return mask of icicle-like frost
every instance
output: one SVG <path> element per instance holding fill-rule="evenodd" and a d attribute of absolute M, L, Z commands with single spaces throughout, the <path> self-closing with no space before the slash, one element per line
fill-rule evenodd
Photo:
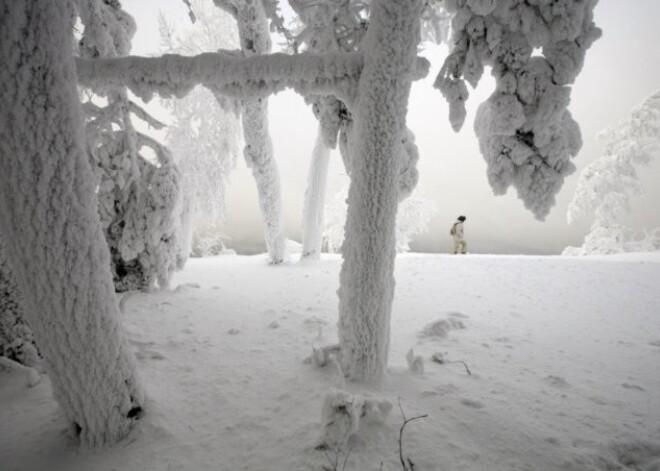
<path fill-rule="evenodd" d="M 115 442 L 127 434 L 143 403 L 143 394 L 137 380 L 134 358 L 123 336 L 109 265 L 110 259 L 98 216 L 93 174 L 84 147 L 83 119 L 77 94 L 70 21 L 71 13 L 63 3 L 46 0 L 23 2 L 0 0 L 0 109 L 4 110 L 0 116 L 0 221 L 7 254 L 25 301 L 25 315 L 42 353 L 54 394 L 72 429 L 83 444 L 91 446 Z"/>
<path fill-rule="evenodd" d="M 496 80 L 496 91 L 478 110 L 475 128 L 482 154 L 488 165 L 488 179 L 496 194 L 504 194 L 510 185 L 514 186 L 525 205 L 539 219 L 544 219 L 555 202 L 555 195 L 561 187 L 565 177 L 574 171 L 575 167 L 570 161 L 578 152 L 582 144 L 578 126 L 567 110 L 570 99 L 570 87 L 582 68 L 586 51 L 602 32 L 593 24 L 593 10 L 598 0 L 580 0 L 520 2 L 505 0 L 448 0 L 444 6 L 453 14 L 453 47 L 435 82 L 450 106 L 450 122 L 456 131 L 462 127 L 466 115 L 465 102 L 468 96 L 466 81 L 475 88 L 483 72 L 483 65 L 490 65 Z M 531 56 L 535 47 L 541 50 L 541 56 Z"/>
<path fill-rule="evenodd" d="M 405 132 L 405 119 L 417 44 L 419 40 L 421 1 L 380 0 L 374 3 L 368 32 L 363 42 L 365 65 L 360 80 L 355 118 L 355 133 L 351 151 L 351 183 L 349 191 L 346 236 L 342 251 L 344 259 L 340 275 L 339 302 L 339 339 L 341 347 L 341 364 L 346 375 L 357 380 L 379 380 L 385 372 L 389 352 L 390 320 L 394 286 L 393 272 L 395 253 L 395 221 L 399 190 L 397 183 L 401 166 L 400 154 L 401 142 Z"/>

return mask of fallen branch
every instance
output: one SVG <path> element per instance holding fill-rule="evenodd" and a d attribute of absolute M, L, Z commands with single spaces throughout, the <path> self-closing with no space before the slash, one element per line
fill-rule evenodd
<path fill-rule="evenodd" d="M 471 372 L 466 362 L 462 360 L 452 360 L 454 361 L 445 360 L 441 353 L 434 353 L 431 358 L 432 360 L 433 361 L 440 364 L 444 364 L 459 363 L 463 365 L 468 375 L 471 375 Z"/>

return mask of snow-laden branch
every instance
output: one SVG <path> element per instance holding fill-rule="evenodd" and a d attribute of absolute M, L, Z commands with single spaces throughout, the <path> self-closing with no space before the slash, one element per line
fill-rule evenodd
<path fill-rule="evenodd" d="M 578 153 L 582 143 L 579 128 L 569 113 L 570 87 L 582 68 L 586 52 L 602 32 L 593 23 L 593 12 L 596 2 L 569 0 L 561 2 L 508 2 L 492 0 L 446 0 L 444 6 L 453 16 L 452 50 L 434 83 L 450 104 L 450 120 L 455 130 L 460 130 L 466 116 L 465 102 L 469 94 L 466 82 L 475 88 L 483 74 L 485 66 L 490 66 L 496 81 L 496 90 L 477 112 L 475 127 L 481 151 L 488 164 L 488 178 L 495 194 L 504 194 L 513 185 L 526 206 L 541 221 L 547 215 L 564 180 L 576 168 L 570 160 Z"/>
<path fill-rule="evenodd" d="M 364 64 L 363 54 L 359 53 L 338 53 L 289 55 L 280 53 L 249 57 L 238 57 L 235 52 L 222 51 L 217 53 L 205 53 L 190 57 L 172 54 L 154 58 L 134 56 L 111 59 L 76 59 L 79 84 L 97 90 L 120 86 L 126 86 L 139 97 L 148 102 L 156 92 L 165 97 L 184 97 L 195 85 L 202 85 L 214 91 L 239 98 L 262 97 L 290 88 L 300 93 L 332 94 L 351 100 L 354 96 L 355 88 Z M 412 78 L 416 80 L 427 76 L 430 63 L 424 58 L 418 56 L 412 71 Z"/>
<path fill-rule="evenodd" d="M 638 178 L 637 167 L 647 165 L 660 155 L 660 90 L 633 110 L 629 118 L 603 131 L 599 136 L 605 147 L 604 155 L 593 162 L 583 170 L 578 181 L 575 194 L 569 206 L 567 216 L 569 224 L 580 217 L 593 215 L 595 223 L 607 226 L 618 222 L 619 217 L 630 212 L 630 200 L 632 196 L 643 194 L 643 189 Z"/>
<path fill-rule="evenodd" d="M 567 255 L 581 255 L 636 251 L 648 251 L 657 250 L 660 245 L 660 226 L 650 233 L 640 234 L 620 223 L 620 218 L 630 212 L 633 197 L 644 195 L 644 189 L 638 177 L 638 167 L 647 165 L 655 159 L 660 158 L 660 92 L 656 92 L 632 112 L 630 118 L 602 132 L 599 137 L 605 144 L 604 155 L 585 167 L 580 176 L 573 199 L 569 205 L 567 215 L 569 224 L 581 217 L 593 216 L 590 231 L 585 237 L 582 247 L 567 247 L 563 252 Z"/>

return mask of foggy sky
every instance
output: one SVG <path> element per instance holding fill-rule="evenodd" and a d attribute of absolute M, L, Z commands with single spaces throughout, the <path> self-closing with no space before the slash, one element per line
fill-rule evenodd
<path fill-rule="evenodd" d="M 487 181 L 485 162 L 481 156 L 472 126 L 476 109 L 493 91 L 494 83 L 487 70 L 477 90 L 471 90 L 466 123 L 459 134 L 450 129 L 447 104 L 432 84 L 447 51 L 444 46 L 426 45 L 420 54 L 431 60 L 431 71 L 427 79 L 413 83 L 409 106 L 408 125 L 415 134 L 420 153 L 419 169 L 420 180 L 415 194 L 431 200 L 437 209 L 428 231 L 413 240 L 413 251 L 447 252 L 451 250 L 450 225 L 460 213 L 468 217 L 465 228 L 469 251 L 476 253 L 559 253 L 568 245 L 581 245 L 591 220 L 583 220 L 569 226 L 566 221 L 566 211 L 582 168 L 600 156 L 603 148 L 596 138 L 598 132 L 628 117 L 631 109 L 660 88 L 660 0 L 600 0 L 595 11 L 595 23 L 604 30 L 603 36 L 587 52 L 584 68 L 573 86 L 570 110 L 581 128 L 584 144 L 581 152 L 573 161 L 579 169 L 566 180 L 558 196 L 556 205 L 544 222 L 537 221 L 524 207 L 511 188 L 506 196 L 494 196 Z M 300 226 L 307 171 L 316 135 L 317 124 L 309 107 L 294 92 L 283 92 L 270 98 L 270 129 L 281 178 L 285 232 L 288 237 L 300 241 Z M 255 185 L 244 162 L 240 161 L 231 181 L 227 197 L 227 216 L 224 231 L 229 238 L 228 245 L 249 252 L 264 251 L 262 227 Z M 147 55 L 158 50 L 157 12 L 159 8 L 173 22 L 189 22 L 187 11 L 181 0 L 124 0 L 123 6 L 137 20 L 138 30 L 133 42 L 133 54 Z M 647 194 L 643 200 L 637 200 L 634 215 L 621 221 L 638 229 L 660 226 L 660 162 L 657 158 L 651 166 L 638 168 Z M 338 152 L 332 152 L 327 200 L 348 183 Z"/>

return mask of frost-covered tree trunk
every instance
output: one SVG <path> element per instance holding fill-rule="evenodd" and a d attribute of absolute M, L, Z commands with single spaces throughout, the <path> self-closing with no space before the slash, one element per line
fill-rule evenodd
<path fill-rule="evenodd" d="M 321 128 L 320 123 L 310 165 L 304 202 L 302 228 L 303 239 L 302 258 L 318 259 L 321 253 L 323 214 L 325 199 L 325 194 L 330 152 L 330 148 L 326 145 Z"/>
<path fill-rule="evenodd" d="M 363 43 L 365 63 L 359 82 L 358 99 L 355 108 L 355 129 L 351 152 L 351 182 L 348 199 L 349 203 L 343 252 L 344 261 L 340 275 L 339 302 L 339 338 L 342 355 L 342 364 L 345 374 L 356 380 L 378 380 L 384 375 L 388 357 L 390 330 L 390 319 L 394 288 L 395 220 L 399 195 L 398 180 L 401 163 L 401 141 L 404 136 L 408 99 L 412 77 L 411 72 L 419 38 L 421 0 L 382 0 L 374 3 L 369 29 Z"/>
<path fill-rule="evenodd" d="M 284 260 L 286 246 L 281 225 L 281 201 L 279 175 L 268 127 L 268 98 L 248 98 L 243 101 L 242 120 L 245 144 L 244 155 L 247 164 L 251 169 L 257 185 L 260 206 L 264 222 L 266 243 L 271 263 L 278 264 Z M 241 47 L 246 56 L 268 54 L 271 49 L 271 42 L 267 19 L 261 0 L 246 0 L 238 3 L 236 16 Z"/>
<path fill-rule="evenodd" d="M 322 239 L 326 181 L 330 150 L 337 147 L 338 137 L 349 125 L 352 119 L 346 104 L 333 95 L 318 95 L 312 94 L 304 97 L 310 105 L 319 123 L 316 142 L 312 155 L 308 177 L 303 210 L 302 227 L 303 248 L 301 258 L 316 260 L 320 258 Z M 303 46 L 306 52 L 319 53 L 350 52 L 357 51 L 366 29 L 369 5 L 361 1 L 349 0 L 342 2 L 321 2 L 313 0 L 290 2 L 291 6 L 304 26 L 298 29 L 294 44 Z"/>
<path fill-rule="evenodd" d="M 23 300 L 6 256 L 2 240 L 0 240 L 0 356 L 3 356 L 27 366 L 36 366 L 40 362 L 38 352 L 34 343 L 32 331 L 25 322 L 24 315 Z"/>
<path fill-rule="evenodd" d="M 134 359 L 123 337 L 110 269 L 110 256 L 101 228 L 96 202 L 94 177 L 84 147 L 83 120 L 78 98 L 72 48 L 72 15 L 63 2 L 0 0 L 0 110 L 0 221 L 8 257 L 25 300 L 25 315 L 43 355 L 54 393 L 73 431 L 83 444 L 91 446 L 111 443 L 125 436 L 142 407 L 143 395 L 137 380 Z"/>

